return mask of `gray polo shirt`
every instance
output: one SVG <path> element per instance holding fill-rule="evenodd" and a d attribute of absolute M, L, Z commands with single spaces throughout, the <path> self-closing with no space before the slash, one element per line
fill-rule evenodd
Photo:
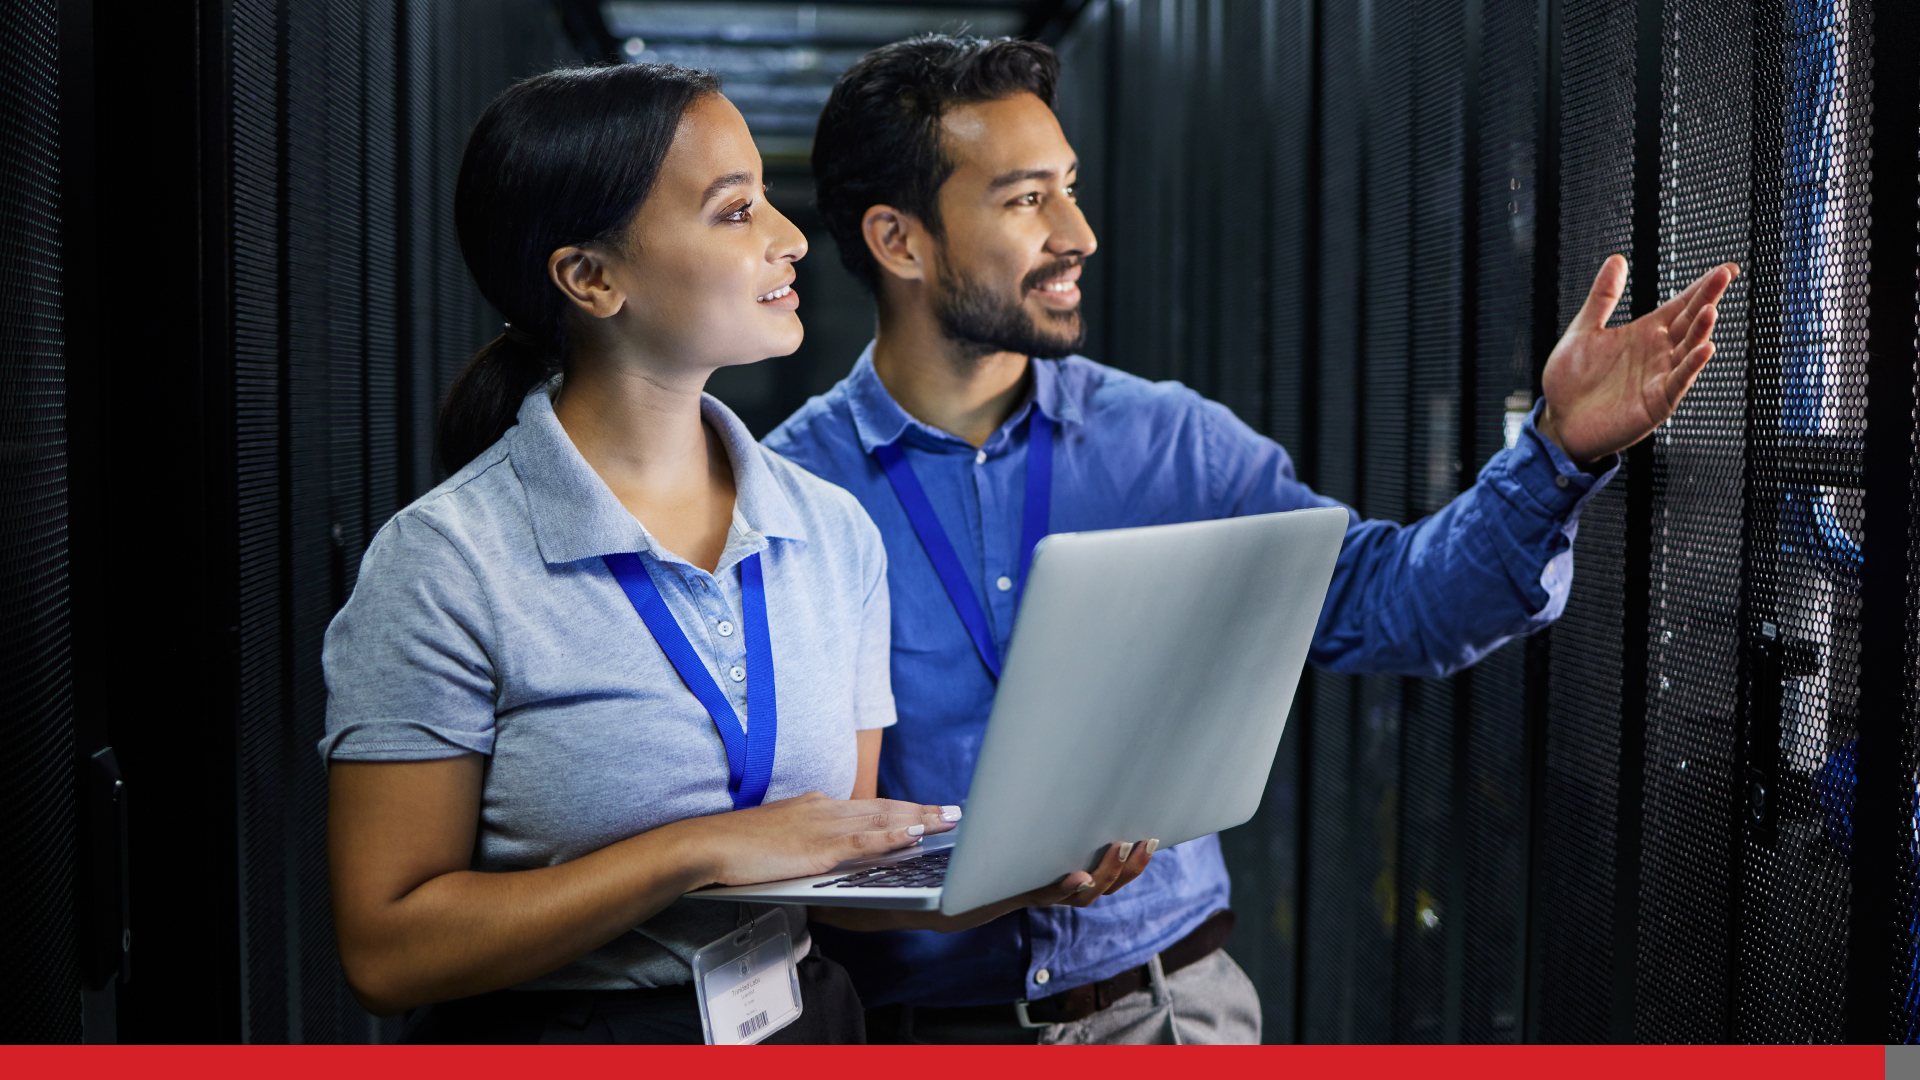
<path fill-rule="evenodd" d="M 553 414 L 549 386 L 527 396 L 515 426 L 484 454 L 390 520 L 369 545 L 353 595 L 326 632 L 324 664 L 329 697 L 321 756 L 328 761 L 414 761 L 478 753 L 488 756 L 474 869 L 506 872 L 559 864 L 675 820 L 730 811 L 726 755 L 712 719 L 686 687 L 600 558 L 603 554 L 636 551 L 708 670 L 749 726 L 738 563 L 761 552 L 779 711 L 776 755 L 767 802 L 813 791 L 849 797 L 856 768 L 855 731 L 893 725 L 886 560 L 879 533 L 854 498 L 760 446 L 730 410 L 708 395 L 702 413 L 726 444 L 738 490 L 733 520 L 716 574 L 709 574 L 659 546 L 583 459 Z M 725 934 L 746 915 L 745 906 L 681 900 L 630 933 L 558 971 L 522 985 L 527 989 L 620 989 L 685 983 L 692 951 Z M 793 926 L 804 928 L 804 909 L 793 910 Z"/>

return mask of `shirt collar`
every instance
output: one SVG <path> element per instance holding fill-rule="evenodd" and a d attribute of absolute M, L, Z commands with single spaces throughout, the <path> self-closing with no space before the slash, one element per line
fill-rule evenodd
<path fill-rule="evenodd" d="M 546 563 L 559 564 L 624 552 L 647 552 L 664 561 L 683 561 L 662 547 L 625 508 L 578 451 L 553 412 L 551 395 L 558 386 L 557 380 L 531 391 L 521 405 L 509 448 L 510 462 L 525 491 L 537 545 Z M 710 395 L 702 394 L 702 417 L 721 435 L 733 470 L 736 494 L 728 548 L 769 537 L 806 541 L 807 537 L 798 514 L 746 427 L 725 405 Z"/>
<path fill-rule="evenodd" d="M 849 379 L 849 404 L 863 452 L 870 454 L 876 447 L 888 445 L 898 440 L 911 428 L 938 440 L 957 441 L 955 436 L 924 424 L 909 415 L 891 396 L 877 375 L 872 360 L 874 344 L 870 341 L 857 361 Z M 1002 426 L 1002 433 L 1025 421 L 1028 408 L 1035 407 L 1057 424 L 1079 422 L 1081 411 L 1058 361 L 1030 361 L 1034 375 L 1032 393 Z"/>

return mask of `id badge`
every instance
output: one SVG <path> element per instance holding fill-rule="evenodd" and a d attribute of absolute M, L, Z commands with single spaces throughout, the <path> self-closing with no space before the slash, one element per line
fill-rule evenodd
<path fill-rule="evenodd" d="M 803 1005 L 787 912 L 777 907 L 749 924 L 696 951 L 691 962 L 705 1038 L 708 1044 L 737 1045 L 758 1043 L 800 1017 Z"/>

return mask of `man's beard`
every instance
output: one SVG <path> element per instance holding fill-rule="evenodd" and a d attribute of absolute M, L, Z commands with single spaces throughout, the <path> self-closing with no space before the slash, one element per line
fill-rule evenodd
<path fill-rule="evenodd" d="M 944 333 L 977 357 L 997 352 L 1012 352 L 1040 359 L 1057 359 L 1071 354 L 1084 342 L 1085 332 L 1078 308 L 1066 312 L 1046 311 L 1047 325 L 1037 324 L 1021 302 L 1027 292 L 1084 261 L 1078 257 L 1059 260 L 1030 273 L 1022 283 L 1020 299 L 1007 300 L 952 265 L 943 252 L 939 256 L 940 274 L 944 287 L 934 301 L 935 315 Z"/>

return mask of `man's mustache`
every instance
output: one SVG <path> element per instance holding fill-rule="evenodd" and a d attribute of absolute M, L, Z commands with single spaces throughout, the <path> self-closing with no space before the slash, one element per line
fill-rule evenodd
<path fill-rule="evenodd" d="M 1048 281 L 1063 274 L 1065 271 L 1084 264 L 1084 256 L 1070 256 L 1044 266 L 1030 273 L 1023 281 L 1023 292 L 1038 289 Z"/>

